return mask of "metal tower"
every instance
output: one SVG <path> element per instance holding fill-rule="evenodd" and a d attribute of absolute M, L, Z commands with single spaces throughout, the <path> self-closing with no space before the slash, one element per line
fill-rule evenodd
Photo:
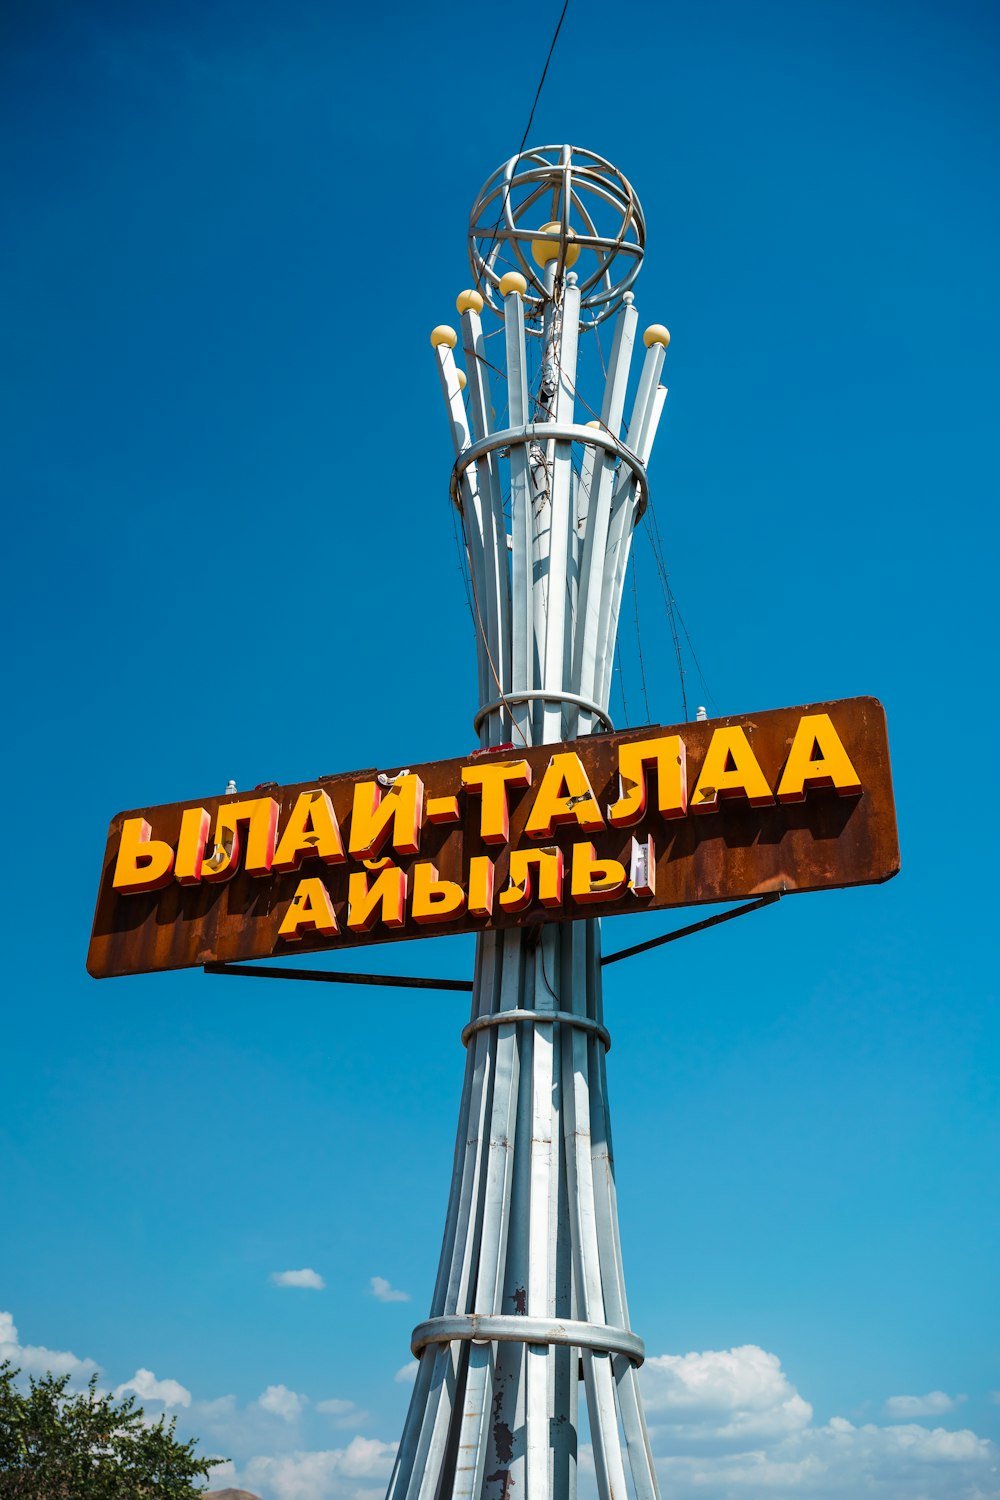
<path fill-rule="evenodd" d="M 600 1500 L 625 1500 L 627 1460 L 634 1500 L 659 1500 L 637 1380 L 644 1345 L 630 1329 L 619 1237 L 607 1096 L 599 920 L 583 920 L 480 935 L 472 1016 L 463 1033 L 467 1059 L 450 1199 L 431 1314 L 412 1334 L 419 1370 L 389 1489 L 390 1500 L 573 1500 L 577 1487 L 579 1388 L 582 1380 Z M 631 292 L 644 250 L 645 222 L 635 193 L 621 173 L 599 156 L 567 146 L 528 150 L 492 174 L 473 208 L 468 241 L 476 288 L 458 296 L 464 372 L 456 362 L 457 332 L 442 325 L 432 336 L 456 452 L 450 491 L 464 523 L 478 641 L 479 710 L 474 721 L 484 750 L 570 739 L 611 728 L 608 707 L 619 611 L 632 532 L 647 503 L 646 466 L 666 392 L 660 380 L 669 334 L 659 324 L 646 329 L 646 351 L 626 428 L 625 405 L 638 317 Z M 576 388 L 580 333 L 596 345 L 598 325 L 614 317 L 603 392 L 591 408 Z M 481 316 L 487 306 L 503 320 L 496 337 L 484 333 Z"/>

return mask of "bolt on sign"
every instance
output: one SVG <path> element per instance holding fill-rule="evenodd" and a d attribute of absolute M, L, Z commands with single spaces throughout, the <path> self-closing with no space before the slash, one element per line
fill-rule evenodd
<path fill-rule="evenodd" d="M 884 881 L 899 871 L 899 858 L 884 711 L 874 698 L 857 698 L 732 718 L 595 735 L 571 743 L 493 750 L 420 766 L 335 774 L 284 788 L 267 783 L 245 793 L 120 813 L 111 821 L 88 961 L 96 978 L 443 934 L 457 933 Z"/>

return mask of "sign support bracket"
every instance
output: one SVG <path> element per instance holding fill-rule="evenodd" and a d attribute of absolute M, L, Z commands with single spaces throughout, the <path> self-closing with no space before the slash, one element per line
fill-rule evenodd
<path fill-rule="evenodd" d="M 635 945 L 605 955 L 601 960 L 602 967 L 702 931 L 776 903 L 786 893 L 783 889 L 765 895 L 750 902 Z"/>
<path fill-rule="evenodd" d="M 472 992 L 473 981 L 459 979 L 356 973 L 345 971 L 313 970 L 271 966 L 256 966 L 236 963 L 216 962 L 203 965 L 204 974 L 252 977 L 280 980 L 298 980 L 387 987 L 430 989 Z M 750 902 L 627 948 L 610 953 L 601 959 L 602 967 L 705 930 L 776 903 L 785 892 L 780 890 L 765 895 Z"/>

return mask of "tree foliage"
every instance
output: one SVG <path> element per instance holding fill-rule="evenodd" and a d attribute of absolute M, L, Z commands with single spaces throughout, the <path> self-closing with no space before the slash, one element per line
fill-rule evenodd
<path fill-rule="evenodd" d="M 216 1461 L 195 1456 L 196 1439 L 181 1443 L 174 1435 L 175 1420 L 150 1423 L 132 1396 L 116 1403 L 110 1395 L 98 1392 L 96 1374 L 83 1392 L 68 1391 L 68 1375 L 31 1378 L 26 1393 L 14 1383 L 19 1372 L 7 1360 L 0 1365 L 0 1500 L 194 1500 L 202 1494 L 204 1481 Z"/>

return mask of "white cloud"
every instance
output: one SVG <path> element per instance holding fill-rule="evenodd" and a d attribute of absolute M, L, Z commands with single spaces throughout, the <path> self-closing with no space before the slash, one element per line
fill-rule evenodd
<path fill-rule="evenodd" d="M 292 1404 L 282 1400 L 280 1392 L 276 1395 L 264 1392 L 264 1405 L 259 1398 L 243 1404 L 230 1395 L 203 1402 L 195 1400 L 182 1418 L 183 1434 L 196 1436 L 202 1441 L 203 1451 L 225 1454 L 238 1463 L 262 1451 L 272 1454 L 290 1451 L 303 1445 L 302 1421 L 309 1409 L 303 1398 L 298 1417 Z"/>
<path fill-rule="evenodd" d="M 372 1414 L 357 1407 L 353 1401 L 340 1398 L 329 1398 L 315 1404 L 315 1410 L 332 1418 L 334 1426 L 340 1428 L 356 1427 L 369 1420 Z"/>
<path fill-rule="evenodd" d="M 302 1269 L 272 1272 L 269 1279 L 275 1286 L 321 1290 L 325 1288 L 325 1282 L 322 1276 L 310 1267 Z"/>
<path fill-rule="evenodd" d="M 68 1375 L 75 1380 L 86 1381 L 92 1373 L 97 1373 L 100 1367 L 92 1359 L 80 1359 L 71 1352 L 52 1350 L 42 1346 L 22 1345 L 12 1315 L 5 1311 L 0 1311 L 0 1361 L 9 1360 L 28 1375 L 43 1375 L 50 1372 L 55 1375 Z"/>
<path fill-rule="evenodd" d="M 394 1377 L 394 1381 L 398 1383 L 414 1383 L 419 1367 L 419 1363 L 415 1358 L 396 1371 Z"/>
<path fill-rule="evenodd" d="M 287 1455 L 254 1457 L 239 1469 L 238 1474 L 226 1473 L 227 1480 L 237 1479 L 240 1485 L 268 1496 L 268 1500 L 354 1500 L 359 1495 L 381 1496 L 381 1490 L 359 1489 L 356 1481 L 378 1481 L 384 1485 L 391 1471 L 397 1445 L 357 1436 L 345 1448 L 310 1452 L 298 1451 Z"/>
<path fill-rule="evenodd" d="M 812 1419 L 812 1408 L 789 1383 L 777 1357 L 752 1344 L 725 1351 L 710 1351 L 679 1356 L 665 1355 L 648 1359 L 643 1372 L 644 1395 L 652 1426 L 662 1422 L 682 1442 L 703 1442 L 709 1433 L 714 1444 L 736 1445 L 801 1431 Z"/>
<path fill-rule="evenodd" d="M 115 1398 L 133 1393 L 143 1400 L 161 1401 L 168 1407 L 176 1406 L 187 1407 L 191 1405 L 191 1393 L 177 1381 L 170 1379 L 158 1380 L 152 1371 L 141 1367 L 130 1380 L 118 1386 L 114 1392 Z"/>
<path fill-rule="evenodd" d="M 370 1280 L 371 1294 L 382 1303 L 405 1302 L 410 1300 L 410 1294 L 392 1287 L 391 1283 L 387 1279 L 380 1276 L 373 1276 Z"/>
<path fill-rule="evenodd" d="M 964 1395 L 950 1396 L 943 1391 L 935 1390 L 923 1396 L 900 1395 L 889 1398 L 885 1403 L 885 1412 L 891 1417 L 908 1419 L 931 1416 L 939 1416 L 949 1413 L 967 1399 Z"/>
<path fill-rule="evenodd" d="M 224 1423 L 234 1416 L 237 1410 L 237 1401 L 235 1395 L 229 1394 L 211 1400 L 195 1403 L 193 1410 L 197 1415 L 198 1424 L 215 1425 Z"/>
<path fill-rule="evenodd" d="M 934 1390 L 922 1396 L 893 1396 L 886 1403 L 887 1422 L 854 1423 L 839 1415 L 820 1425 L 775 1355 L 753 1344 L 730 1349 L 651 1357 L 641 1372 L 654 1454 L 663 1490 L 676 1500 L 843 1500 L 846 1495 L 873 1500 L 1000 1500 L 1000 1447 L 970 1430 L 924 1425 L 914 1417 L 948 1418 L 966 1397 Z M 396 1446 L 357 1433 L 346 1446 L 308 1451 L 301 1446 L 307 1433 L 365 1424 L 370 1416 L 346 1398 L 330 1397 L 311 1406 L 307 1397 L 281 1384 L 270 1385 L 257 1400 L 243 1406 L 231 1395 L 197 1403 L 177 1380 L 161 1380 L 144 1367 L 115 1390 L 116 1397 L 134 1391 L 140 1399 L 186 1409 L 181 1421 L 233 1460 L 213 1471 L 213 1485 L 228 1483 L 279 1500 L 381 1500 Z M 98 1366 L 69 1353 L 22 1345 L 11 1314 L 0 1312 L 0 1354 L 35 1374 L 51 1369 L 84 1378 Z M 594 1494 L 593 1464 L 585 1443 L 580 1446 L 580 1496 L 587 1500 Z M 408 1300 L 384 1278 L 371 1278 L 371 1293 L 384 1302 Z M 398 1383 L 412 1382 L 419 1366 L 413 1359 L 395 1373 Z"/>
<path fill-rule="evenodd" d="M 801 1500 L 838 1500 L 858 1494 L 891 1500 L 995 1500 L 1000 1491 L 996 1484 L 997 1448 L 969 1431 L 953 1432 L 916 1426 L 878 1427 L 871 1423 L 858 1427 L 841 1418 L 774 1445 L 712 1455 L 658 1456 L 657 1465 L 662 1482 L 674 1500 L 694 1500 L 710 1492 L 714 1500 L 769 1500 L 786 1492 Z"/>
<path fill-rule="evenodd" d="M 268 1386 L 258 1399 L 260 1408 L 279 1417 L 286 1422 L 294 1422 L 308 1403 L 307 1398 L 291 1390 L 282 1384 Z"/>
<path fill-rule="evenodd" d="M 970 1431 L 931 1428 L 912 1422 L 897 1425 L 855 1424 L 837 1415 L 824 1425 L 815 1425 L 811 1405 L 800 1396 L 776 1356 L 752 1345 L 727 1350 L 649 1358 L 641 1374 L 657 1468 L 665 1492 L 678 1500 L 774 1500 L 785 1493 L 799 1500 L 840 1500 L 853 1494 L 876 1500 L 1000 1500 L 1000 1448 Z"/>
<path fill-rule="evenodd" d="M 349 1400 L 338 1398 L 330 1398 L 317 1403 L 315 1408 L 317 1411 L 333 1415 L 343 1415 L 355 1409 L 355 1404 Z"/>

